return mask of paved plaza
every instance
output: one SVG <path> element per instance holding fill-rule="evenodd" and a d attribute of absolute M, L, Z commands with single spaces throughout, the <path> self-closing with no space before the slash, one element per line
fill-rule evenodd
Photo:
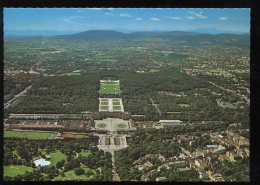
<path fill-rule="evenodd" d="M 128 130 L 129 128 L 129 122 L 125 120 L 117 118 L 106 118 L 108 119 L 99 120 L 95 120 L 95 129 L 98 130 L 104 130 L 114 132 L 112 131 Z"/>

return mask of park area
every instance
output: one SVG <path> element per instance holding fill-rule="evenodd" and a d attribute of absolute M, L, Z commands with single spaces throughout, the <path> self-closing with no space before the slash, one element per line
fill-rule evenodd
<path fill-rule="evenodd" d="M 99 91 L 101 95 L 106 94 L 120 94 L 121 92 L 119 82 L 119 80 L 113 80 L 115 81 L 109 80 L 101 80 L 100 83 L 100 91 Z"/>
<path fill-rule="evenodd" d="M 34 168 L 22 165 L 7 165 L 9 166 L 4 166 L 4 176 L 15 177 L 15 176 L 25 174 L 26 172 L 30 172 L 34 170 L 32 169 Z"/>
<path fill-rule="evenodd" d="M 45 132 L 29 131 L 13 131 L 5 130 L 4 133 L 4 137 L 8 138 L 9 137 L 23 138 L 34 139 L 53 139 L 57 136 L 57 132 Z"/>
<path fill-rule="evenodd" d="M 84 174 L 80 175 L 76 175 L 74 170 L 71 170 L 64 172 L 64 176 L 60 175 L 54 178 L 53 181 L 75 181 L 86 180 L 90 180 L 96 175 L 96 171 L 85 166 L 81 166 L 81 167 L 85 172 Z"/>

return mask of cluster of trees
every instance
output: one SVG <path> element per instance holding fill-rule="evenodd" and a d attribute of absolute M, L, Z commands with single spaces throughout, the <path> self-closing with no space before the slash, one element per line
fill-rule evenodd
<path fill-rule="evenodd" d="M 160 154 L 164 156 L 164 157 L 168 157 L 179 156 L 179 155 L 181 151 L 179 143 L 165 142 L 159 137 L 158 136 L 158 132 L 156 131 L 147 132 L 139 130 L 134 136 L 133 136 L 128 139 L 129 147 L 125 149 L 117 151 L 116 154 L 115 163 L 117 171 L 121 179 L 126 181 L 134 179 L 139 180 L 141 179 L 141 175 L 142 173 L 137 170 L 133 164 L 134 161 L 148 154 L 156 154 L 156 155 Z M 151 159 L 152 163 L 158 167 L 158 166 L 162 164 L 156 157 Z"/>
<path fill-rule="evenodd" d="M 193 168 L 189 170 L 181 171 L 178 169 L 174 167 L 172 167 L 168 170 L 166 170 L 162 169 L 159 174 L 161 175 L 159 176 L 164 176 L 166 177 L 168 181 L 186 182 L 191 182 L 202 181 L 199 178 L 199 173 L 194 169 Z"/>
<path fill-rule="evenodd" d="M 250 160 L 248 159 L 242 159 L 235 162 L 227 161 L 229 160 L 224 160 L 223 162 L 217 161 L 214 163 L 212 167 L 215 172 L 222 174 L 225 181 L 236 181 L 240 182 L 244 181 L 245 182 L 249 182 L 250 180 L 250 167 L 249 169 Z"/>
<path fill-rule="evenodd" d="M 56 140 L 39 140 L 17 139 L 14 138 L 6 139 L 4 149 L 5 150 L 4 157 L 4 165 L 22 165 L 29 166 L 33 167 L 33 171 L 20 175 L 14 177 L 10 177 L 4 176 L 5 180 L 51 180 L 55 177 L 59 175 L 64 175 L 64 171 L 65 172 L 73 169 L 76 175 L 80 175 L 82 172 L 82 165 L 96 170 L 97 173 L 92 180 L 104 181 L 108 181 L 112 179 L 111 171 L 112 171 L 111 155 L 99 150 L 95 145 L 96 145 L 98 138 L 90 135 L 88 139 L 81 139 L 76 142 L 72 139 Z M 35 157 L 41 157 L 45 158 L 49 154 L 58 150 L 62 152 L 67 156 L 66 160 L 61 160 L 57 162 L 56 166 L 50 165 L 51 166 L 40 167 L 36 168 L 32 160 Z M 91 154 L 86 157 L 81 155 L 80 152 L 84 150 L 89 150 Z M 85 175 L 89 177 L 94 174 L 86 173 Z M 75 154 L 78 153 L 78 156 Z M 41 174 L 44 173 L 45 175 Z"/>

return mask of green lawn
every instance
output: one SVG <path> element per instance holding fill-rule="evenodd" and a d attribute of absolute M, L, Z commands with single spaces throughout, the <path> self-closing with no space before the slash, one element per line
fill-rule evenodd
<path fill-rule="evenodd" d="M 91 153 L 91 151 L 87 150 L 82 150 L 80 153 L 80 155 L 84 157 L 88 157 Z"/>
<path fill-rule="evenodd" d="M 111 138 L 107 137 L 105 139 L 105 145 L 110 145 L 110 139 Z"/>
<path fill-rule="evenodd" d="M 108 110 L 109 107 L 107 106 L 101 106 L 101 110 Z"/>
<path fill-rule="evenodd" d="M 112 100 L 114 104 L 114 102 L 119 102 L 121 100 L 119 99 L 114 99 Z"/>
<path fill-rule="evenodd" d="M 66 74 L 69 76 L 79 76 L 81 74 L 77 72 L 72 72 L 70 73 Z"/>
<path fill-rule="evenodd" d="M 93 178 L 93 176 L 91 176 L 89 177 L 84 174 L 82 175 L 77 176 L 74 171 L 75 170 L 69 170 L 71 171 L 64 172 L 65 176 L 66 177 L 63 177 L 60 175 L 54 178 L 52 181 L 63 181 L 72 180 L 76 181 L 83 180 L 89 180 Z M 81 169 L 82 167 L 85 171 L 85 174 L 87 171 L 91 171 L 95 174 L 93 175 L 96 175 L 96 171 L 85 166 L 81 166 Z"/>
<path fill-rule="evenodd" d="M 50 139 L 54 139 L 57 134 L 56 132 L 43 132 L 27 131 L 6 131 L 5 129 L 4 133 L 4 137 L 16 137 L 20 138 L 37 139 L 45 139 L 49 138 Z"/>
<path fill-rule="evenodd" d="M 121 92 L 120 88 L 118 84 L 101 84 L 100 91 L 101 94 L 117 94 L 121 93 Z"/>
<path fill-rule="evenodd" d="M 103 123 L 98 123 L 96 126 L 96 127 L 100 128 L 104 128 L 108 125 L 107 124 Z"/>
<path fill-rule="evenodd" d="M 101 101 L 101 106 L 103 106 L 108 105 L 108 101 Z"/>
<path fill-rule="evenodd" d="M 117 127 L 120 128 L 126 128 L 127 126 L 128 125 L 124 123 L 121 123 L 117 124 Z"/>
<path fill-rule="evenodd" d="M 120 145 L 120 138 L 119 137 L 115 137 L 114 140 L 115 145 Z"/>
<path fill-rule="evenodd" d="M 152 73 L 159 72 L 161 70 L 155 69 L 150 69 L 149 72 Z"/>
<path fill-rule="evenodd" d="M 118 101 L 113 101 L 113 105 L 120 105 L 120 102 Z"/>
<path fill-rule="evenodd" d="M 113 110 L 121 110 L 121 106 L 113 106 Z"/>
<path fill-rule="evenodd" d="M 28 167 L 23 165 L 11 165 L 7 166 L 4 166 L 4 176 L 16 177 L 14 176 L 25 174 L 26 171 L 30 172 L 34 170 L 33 169 L 32 167 Z"/>
<path fill-rule="evenodd" d="M 59 162 L 57 161 L 60 161 L 64 159 L 66 162 L 67 156 L 65 154 L 59 151 L 55 151 L 57 152 L 53 152 L 49 154 L 46 154 L 51 156 L 51 165 L 53 166 L 57 166 L 55 165 Z"/>

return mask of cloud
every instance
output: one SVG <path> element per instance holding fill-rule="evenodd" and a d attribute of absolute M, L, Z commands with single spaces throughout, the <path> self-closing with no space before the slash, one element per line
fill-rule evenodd
<path fill-rule="evenodd" d="M 160 19 L 156 17 L 151 17 L 150 20 L 153 21 L 160 21 Z"/>
<path fill-rule="evenodd" d="M 109 12 L 105 12 L 104 14 L 107 15 L 112 16 L 113 14 Z"/>
<path fill-rule="evenodd" d="M 107 8 L 107 10 L 113 11 L 115 8 Z"/>
<path fill-rule="evenodd" d="M 219 17 L 219 20 L 227 20 L 227 17 Z"/>
<path fill-rule="evenodd" d="M 141 21 L 142 19 L 143 18 L 137 17 L 136 20 Z"/>
<path fill-rule="evenodd" d="M 202 14 L 204 13 L 202 11 L 198 12 L 191 11 L 189 12 L 188 13 L 195 17 L 199 19 L 207 19 L 208 17 Z"/>
<path fill-rule="evenodd" d="M 170 17 L 166 17 L 167 19 L 178 20 L 183 19 L 180 17 L 176 16 L 172 16 Z"/>
<path fill-rule="evenodd" d="M 119 16 L 124 17 L 126 17 L 131 18 L 132 16 L 128 14 L 122 13 L 120 13 Z"/>
<path fill-rule="evenodd" d="M 93 10 L 103 10 L 103 8 L 88 8 L 86 9 Z"/>
<path fill-rule="evenodd" d="M 187 16 L 186 18 L 191 20 L 196 19 L 192 16 Z"/>
<path fill-rule="evenodd" d="M 65 22 L 70 22 L 70 19 L 66 18 L 59 18 L 58 20 Z"/>

